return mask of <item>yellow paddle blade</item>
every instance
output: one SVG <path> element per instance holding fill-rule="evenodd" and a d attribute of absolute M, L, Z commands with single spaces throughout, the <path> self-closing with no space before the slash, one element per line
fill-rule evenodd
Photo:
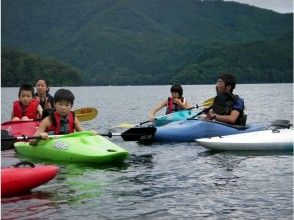
<path fill-rule="evenodd" d="M 213 105 L 214 97 L 212 98 L 210 98 L 204 101 L 202 105 L 202 106 L 207 107 L 209 107 Z"/>
<path fill-rule="evenodd" d="M 83 122 L 84 121 L 89 121 L 93 119 L 97 116 L 98 112 L 98 110 L 94 108 L 90 107 L 85 107 L 87 108 L 82 108 L 75 110 L 74 109 L 75 115 L 79 120 L 79 121 Z"/>
<path fill-rule="evenodd" d="M 136 127 L 134 126 L 136 125 L 127 123 L 123 123 L 118 125 L 115 127 L 120 128 L 131 128 Z"/>

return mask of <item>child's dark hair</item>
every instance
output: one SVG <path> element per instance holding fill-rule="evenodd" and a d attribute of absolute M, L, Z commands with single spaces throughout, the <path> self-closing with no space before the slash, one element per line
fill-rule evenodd
<path fill-rule="evenodd" d="M 61 101 L 66 101 L 71 103 L 72 106 L 74 102 L 74 100 L 75 98 L 73 94 L 70 90 L 64 89 L 59 89 L 59 91 L 58 89 L 54 95 L 54 103 Z"/>
<path fill-rule="evenodd" d="M 24 84 L 20 86 L 18 96 L 20 96 L 22 90 L 23 91 L 31 91 L 33 97 L 34 93 L 34 87 L 32 85 L 28 84 Z"/>
<path fill-rule="evenodd" d="M 230 93 L 232 93 L 235 88 L 236 84 L 236 81 L 233 75 L 231 74 L 223 74 L 219 76 L 219 80 L 220 78 L 225 84 L 225 86 L 230 85 L 231 87 Z"/>
<path fill-rule="evenodd" d="M 180 84 L 176 84 L 171 87 L 170 92 L 175 92 L 179 93 L 180 98 L 181 98 L 183 94 L 183 90 Z"/>
<path fill-rule="evenodd" d="M 36 85 L 39 80 L 40 80 L 44 81 L 46 85 L 48 87 L 48 91 L 47 89 L 46 94 L 48 94 L 50 89 L 49 88 L 49 81 L 43 78 L 39 78 L 35 81 Z"/>

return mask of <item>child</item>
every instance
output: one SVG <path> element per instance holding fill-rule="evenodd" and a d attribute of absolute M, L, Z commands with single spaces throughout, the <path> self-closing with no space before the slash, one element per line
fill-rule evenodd
<path fill-rule="evenodd" d="M 40 118 L 42 114 L 42 108 L 37 100 L 33 99 L 34 89 L 33 85 L 25 84 L 19 88 L 19 95 L 18 93 L 19 100 L 13 102 L 13 109 L 11 115 L 11 121 L 28 120 L 35 120 Z"/>
<path fill-rule="evenodd" d="M 183 90 L 181 86 L 182 85 L 176 84 L 172 86 L 170 90 L 171 94 L 171 97 L 170 97 L 166 100 L 160 103 L 159 104 L 159 105 L 152 110 L 151 111 L 149 116 L 150 120 L 154 120 L 156 112 L 157 112 L 166 106 L 166 114 L 169 114 L 173 112 L 179 111 L 185 109 L 191 108 L 192 106 L 186 102 L 185 98 L 181 95 L 183 95 Z"/>
<path fill-rule="evenodd" d="M 59 89 L 54 96 L 54 100 L 55 112 L 51 112 L 50 115 L 43 119 L 34 135 L 35 136 L 41 136 L 42 139 L 48 139 L 48 132 L 54 132 L 55 135 L 60 134 L 64 134 L 73 133 L 75 129 L 77 131 L 82 131 L 83 129 L 81 126 L 79 121 L 72 111 L 70 111 L 73 105 L 74 101 L 74 97 L 73 93 L 69 90 L 65 89 Z M 29 144 L 33 145 L 37 143 L 37 140 L 30 140 Z"/>

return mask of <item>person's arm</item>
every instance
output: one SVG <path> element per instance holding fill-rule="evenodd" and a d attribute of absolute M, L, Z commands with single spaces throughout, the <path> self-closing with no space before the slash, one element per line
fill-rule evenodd
<path fill-rule="evenodd" d="M 45 132 L 47 128 L 49 128 L 51 126 L 51 122 L 49 118 L 50 117 L 45 117 L 47 118 L 43 119 L 38 128 L 34 134 L 33 136 L 41 136 L 42 139 L 48 139 L 48 133 Z M 36 139 L 31 139 L 30 141 L 29 139 L 29 144 L 32 145 L 37 145 L 35 144 L 39 141 Z"/>
<path fill-rule="evenodd" d="M 77 132 L 82 131 L 84 130 L 81 125 L 77 117 L 75 117 L 74 122 L 74 128 Z"/>
<path fill-rule="evenodd" d="M 15 119 L 14 118 L 14 112 L 12 108 L 11 116 L 11 120 Z"/>
<path fill-rule="evenodd" d="M 240 114 L 240 112 L 236 110 L 232 110 L 230 115 L 219 115 L 212 112 L 208 114 L 207 113 L 208 118 L 212 120 L 214 119 L 214 120 L 226 123 L 234 124 L 239 116 Z"/>
<path fill-rule="evenodd" d="M 43 109 L 40 104 L 39 104 L 37 108 L 37 111 L 39 116 L 37 116 L 41 119 L 42 118 L 43 110 Z"/>
<path fill-rule="evenodd" d="M 160 110 L 167 105 L 167 100 L 164 101 L 158 104 L 155 108 L 151 110 L 149 114 L 149 118 L 150 120 L 154 120 L 155 116 L 156 113 Z"/>

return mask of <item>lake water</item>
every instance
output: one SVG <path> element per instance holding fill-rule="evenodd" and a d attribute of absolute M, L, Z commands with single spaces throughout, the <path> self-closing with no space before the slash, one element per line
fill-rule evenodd
<path fill-rule="evenodd" d="M 33 190 L 31 194 L 17 197 L 1 199 L 1 211 L 2 219 L 77 219 L 84 217 L 91 219 L 201 219 L 293 219 L 293 153 L 259 153 L 255 152 L 247 153 L 213 153 L 194 143 L 168 144 L 156 144 L 145 146 L 135 142 L 125 142 L 118 137 L 111 140 L 130 152 L 131 156 L 122 165 L 102 167 L 90 165 L 50 162 L 60 167 L 60 172 L 54 180 Z M 73 109 L 90 106 L 99 109 L 98 118 L 82 124 L 87 129 L 93 129 L 103 133 L 121 123 L 136 123 L 147 120 L 148 111 L 160 101 L 168 97 L 170 86 L 109 86 L 105 87 L 70 87 L 76 97 Z M 267 124 L 276 119 L 285 119 L 293 121 L 293 84 L 244 84 L 236 86 L 235 93 L 244 98 L 248 116 L 247 123 L 260 122 Z M 215 95 L 214 85 L 196 85 L 192 86 L 183 86 L 186 99 L 192 104 L 200 104 L 207 99 Z M 9 120 L 12 103 L 17 97 L 18 88 L 1 88 L 1 122 Z M 21 158 L 12 150 L 2 152 L 2 167 L 9 166 L 27 158 Z M 58 88 L 54 87 L 50 92 L 52 96 Z"/>

